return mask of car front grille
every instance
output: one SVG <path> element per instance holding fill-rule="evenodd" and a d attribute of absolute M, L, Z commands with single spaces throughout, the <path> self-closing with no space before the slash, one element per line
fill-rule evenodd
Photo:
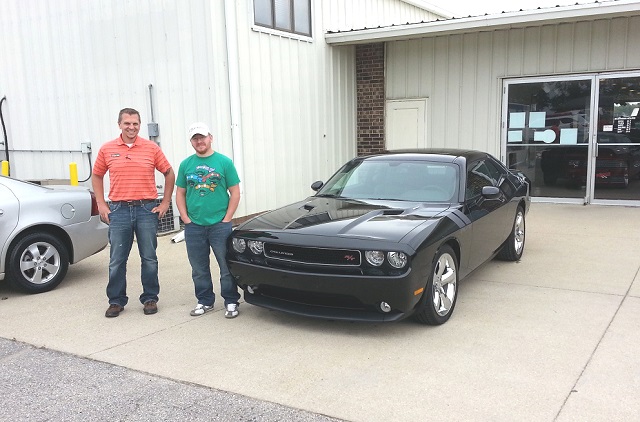
<path fill-rule="evenodd" d="M 291 246 L 272 243 L 265 243 L 264 248 L 265 257 L 291 262 L 320 265 L 343 266 L 351 266 L 356 267 L 361 265 L 361 254 L 359 250 L 318 248 Z"/>
<path fill-rule="evenodd" d="M 346 309 L 361 310 L 368 309 L 365 305 L 353 296 L 315 292 L 308 292 L 297 290 L 284 288 L 268 285 L 261 285 L 259 291 L 260 295 L 273 298 L 284 301 L 296 303 L 305 305 Z"/>

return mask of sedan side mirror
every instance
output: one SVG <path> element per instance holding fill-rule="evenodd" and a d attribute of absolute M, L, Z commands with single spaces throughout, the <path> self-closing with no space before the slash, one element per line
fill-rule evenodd
<path fill-rule="evenodd" d="M 317 181 L 313 183 L 312 182 L 311 188 L 312 190 L 317 191 L 325 184 L 321 181 Z"/>
<path fill-rule="evenodd" d="M 492 186 L 484 186 L 482 189 L 482 196 L 486 198 L 487 199 L 498 199 L 500 196 L 500 190 L 498 187 Z"/>

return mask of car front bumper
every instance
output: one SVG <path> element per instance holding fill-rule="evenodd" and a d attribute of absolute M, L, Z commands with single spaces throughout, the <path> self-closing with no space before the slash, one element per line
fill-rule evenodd
<path fill-rule="evenodd" d="M 245 291 L 244 295 L 246 302 L 266 308 L 304 316 L 336 320 L 379 322 L 402 320 L 413 313 L 420 301 L 425 280 L 419 280 L 415 272 L 410 270 L 397 277 L 335 274 L 325 274 L 287 270 L 237 261 L 228 261 L 229 267 L 239 286 Z M 389 305 L 390 312 L 382 312 L 383 302 Z"/>

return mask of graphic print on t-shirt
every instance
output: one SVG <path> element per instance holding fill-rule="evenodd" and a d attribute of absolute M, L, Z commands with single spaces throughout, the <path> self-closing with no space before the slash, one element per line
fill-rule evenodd
<path fill-rule="evenodd" d="M 200 165 L 195 168 L 193 173 L 186 174 L 186 180 L 188 185 L 197 191 L 200 196 L 205 196 L 215 190 L 221 179 L 220 173 L 216 172 L 215 169 L 206 165 Z"/>

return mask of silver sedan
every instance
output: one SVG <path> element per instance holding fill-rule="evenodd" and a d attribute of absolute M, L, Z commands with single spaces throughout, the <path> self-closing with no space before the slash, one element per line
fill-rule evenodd
<path fill-rule="evenodd" d="M 104 249 L 108 243 L 108 227 L 100 219 L 94 194 L 86 188 L 75 186 L 52 186 L 46 187 L 6 177 L 0 175 L 0 280 L 6 279 L 16 288 L 29 293 L 39 293 L 51 290 L 61 283 L 65 276 L 69 266 Z"/>

